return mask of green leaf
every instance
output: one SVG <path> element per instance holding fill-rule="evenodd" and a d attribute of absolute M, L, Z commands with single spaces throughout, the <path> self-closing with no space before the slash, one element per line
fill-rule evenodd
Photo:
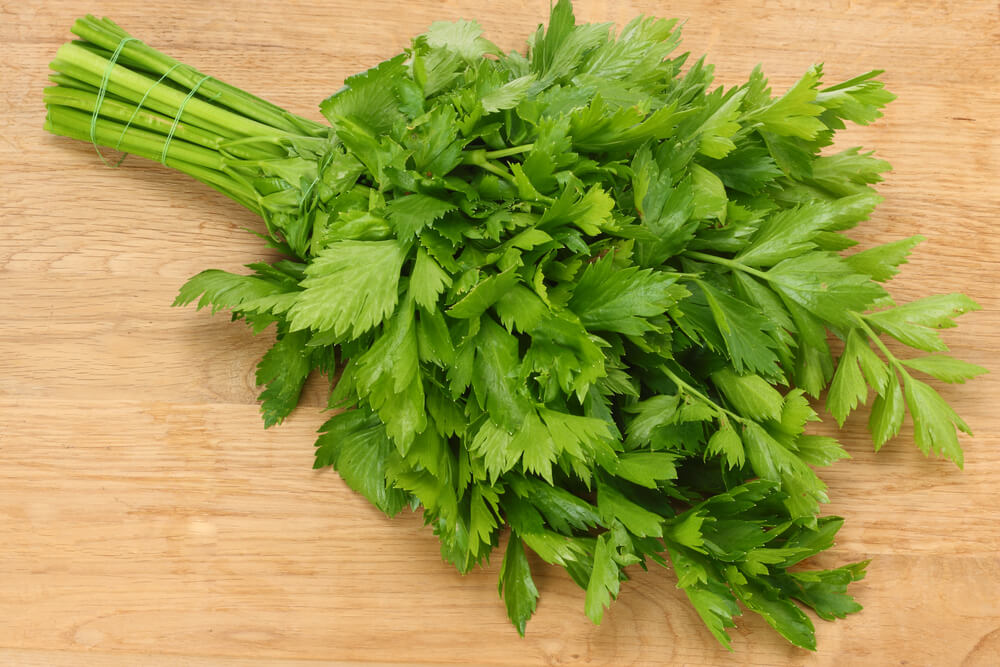
<path fill-rule="evenodd" d="M 499 49 L 489 41 L 482 37 L 482 29 L 477 21 L 459 20 L 452 22 L 437 21 L 431 24 L 425 33 L 428 45 L 435 48 L 440 48 L 452 51 L 469 61 L 478 61 L 486 54 L 501 55 Z"/>
<path fill-rule="evenodd" d="M 867 336 L 863 340 L 859 335 L 852 349 L 866 382 L 878 393 L 882 393 L 890 382 L 896 382 L 888 366 L 871 348 L 867 341 Z"/>
<path fill-rule="evenodd" d="M 434 176 L 445 176 L 461 163 L 463 156 L 462 150 L 469 140 L 459 137 L 457 122 L 457 113 L 451 105 L 442 105 L 434 108 L 410 124 L 409 130 L 403 140 L 405 147 L 412 152 L 413 165 L 416 173 Z"/>
<path fill-rule="evenodd" d="M 732 273 L 734 284 L 734 294 L 746 303 L 756 308 L 762 313 L 766 313 L 770 323 L 770 333 L 774 341 L 776 353 L 780 360 L 784 373 L 788 375 L 795 371 L 793 363 L 795 355 L 794 348 L 800 343 L 795 339 L 798 332 L 796 324 L 784 302 L 766 283 L 741 271 Z"/>
<path fill-rule="evenodd" d="M 520 279 L 518 273 L 512 268 L 499 274 L 489 276 L 481 280 L 459 301 L 446 311 L 449 316 L 458 319 L 477 319 L 506 294 L 513 289 Z"/>
<path fill-rule="evenodd" d="M 815 630 L 812 623 L 799 607 L 789 600 L 782 597 L 778 591 L 754 578 L 749 578 L 743 583 L 731 580 L 732 589 L 741 602 L 750 610 L 762 616 L 764 620 L 794 645 L 810 650 L 816 650 Z"/>
<path fill-rule="evenodd" d="M 623 79 L 642 85 L 648 79 L 657 77 L 665 57 L 676 48 L 680 40 L 680 35 L 676 19 L 665 19 L 641 16 L 632 20 L 622 29 L 617 40 L 611 39 L 590 52 L 581 67 L 582 73 L 601 79 Z"/>
<path fill-rule="evenodd" d="M 537 88 L 537 77 L 533 73 L 514 79 L 487 93 L 480 99 L 485 113 L 491 113 L 515 107 L 533 91 Z"/>
<path fill-rule="evenodd" d="M 657 267 L 681 250 L 694 236 L 698 221 L 692 218 L 694 212 L 692 178 L 686 177 L 674 185 L 670 167 L 659 163 L 665 161 L 667 153 L 662 147 L 655 158 L 648 147 L 642 147 L 636 154 L 631 164 L 634 206 L 644 226 L 655 239 L 638 239 L 636 253 L 639 265 L 645 267 Z"/>
<path fill-rule="evenodd" d="M 351 210 L 339 213 L 336 219 L 325 231 L 321 239 L 314 236 L 313 241 L 313 247 L 318 250 L 333 241 L 349 240 L 366 241 L 373 241 L 389 239 L 392 234 L 392 230 L 387 220 L 379 216 L 373 215 L 367 211 Z"/>
<path fill-rule="evenodd" d="M 210 269 L 202 272 L 189 279 L 180 290 L 172 306 L 184 306 L 198 298 L 197 310 L 211 304 L 213 313 L 222 308 L 237 309 L 243 302 L 284 293 L 289 291 L 285 285 L 257 277 L 234 274 L 219 270 Z"/>
<path fill-rule="evenodd" d="M 572 147 L 569 135 L 569 118 L 563 115 L 556 118 L 544 117 L 539 120 L 537 135 L 532 143 L 532 147 L 522 165 L 525 175 L 543 191 L 547 193 L 556 189 L 559 184 L 555 176 L 556 171 L 576 161 L 577 155 L 570 152 Z"/>
<path fill-rule="evenodd" d="M 784 400 L 781 394 L 766 381 L 757 375 L 740 375 L 727 368 L 723 368 L 711 375 L 711 379 L 737 411 L 744 416 L 753 419 L 771 419 L 776 421 L 780 420 Z"/>
<path fill-rule="evenodd" d="M 905 412 L 905 406 L 903 393 L 896 378 L 893 374 L 887 388 L 874 399 L 869 420 L 869 429 L 872 434 L 876 452 L 889 440 L 898 434 L 902 425 Z"/>
<path fill-rule="evenodd" d="M 864 404 L 867 399 L 867 384 L 859 366 L 859 348 L 867 345 L 858 329 L 852 329 L 848 335 L 844 352 L 841 357 L 828 392 L 826 405 L 829 412 L 837 421 L 842 427 L 848 414 L 860 404 Z"/>
<path fill-rule="evenodd" d="M 628 408 L 628 412 L 636 415 L 626 425 L 627 434 L 626 445 L 630 450 L 649 445 L 654 437 L 654 431 L 659 428 L 676 422 L 676 417 L 680 402 L 678 394 L 653 396 Z"/>
<path fill-rule="evenodd" d="M 802 435 L 795 442 L 796 453 L 802 460 L 811 465 L 825 466 L 830 465 L 840 459 L 851 458 L 836 439 L 831 437 L 814 435 Z"/>
<path fill-rule="evenodd" d="M 664 452 L 631 452 L 619 456 L 614 472 L 618 476 L 638 485 L 653 489 L 657 488 L 657 481 L 673 479 L 677 478 L 676 455 Z"/>
<path fill-rule="evenodd" d="M 578 572 L 585 567 L 589 569 L 590 565 L 588 555 L 585 549 L 583 540 L 579 538 L 571 538 L 546 530 L 538 532 L 521 533 L 524 544 L 533 551 L 543 560 L 548 563 L 561 566 L 571 573 Z M 579 578 L 576 583 L 580 583 Z"/>
<path fill-rule="evenodd" d="M 819 507 L 819 503 L 828 501 L 825 491 L 826 486 L 800 457 L 790 451 L 763 428 L 755 422 L 747 422 L 743 434 L 743 441 L 749 463 L 758 476 L 766 480 L 780 483 L 787 496 L 784 502 L 789 511 L 794 518 L 808 517 L 817 514 Z"/>
<path fill-rule="evenodd" d="M 737 431 L 730 426 L 728 420 L 720 420 L 719 428 L 710 438 L 706 447 L 706 456 L 724 456 L 730 468 L 739 468 L 743 466 L 745 459 L 745 454 L 741 440 Z"/>
<path fill-rule="evenodd" d="M 495 305 L 497 315 L 506 329 L 511 330 L 516 329 L 522 332 L 530 332 L 537 328 L 549 315 L 549 309 L 546 305 L 533 291 L 522 285 L 515 285 L 500 296 Z"/>
<path fill-rule="evenodd" d="M 483 317 L 479 334 L 475 338 L 475 362 L 472 371 L 471 379 L 475 397 L 481 408 L 486 410 L 497 425 L 512 433 L 521 428 L 531 407 L 523 393 L 523 385 L 520 375 L 518 340 L 489 318 Z"/>
<path fill-rule="evenodd" d="M 452 279 L 422 247 L 417 247 L 416 257 L 410 278 L 409 287 L 410 294 L 416 303 L 427 310 L 436 310 L 439 296 L 448 287 L 452 286 Z"/>
<path fill-rule="evenodd" d="M 787 309 L 798 332 L 798 348 L 796 352 L 794 366 L 794 378 L 796 383 L 810 395 L 817 399 L 834 373 L 834 362 L 827 340 L 827 331 L 821 320 L 787 296 L 781 295 L 781 301 Z"/>
<path fill-rule="evenodd" d="M 776 437 L 784 437 L 786 443 L 798 438 L 804 433 L 807 422 L 821 420 L 811 406 L 802 389 L 794 387 L 785 394 L 780 421 L 771 428 Z"/>
<path fill-rule="evenodd" d="M 383 241 L 341 241 L 332 244 L 317 255 L 306 269 L 306 279 L 301 282 L 303 289 L 289 312 L 289 320 L 293 330 L 310 329 L 317 331 L 330 331 L 337 339 L 347 336 L 356 337 L 380 323 L 394 311 L 398 297 L 398 283 L 402 265 L 409 252 L 409 246 L 391 240 Z"/>
<path fill-rule="evenodd" d="M 782 376 L 774 349 L 778 346 L 769 334 L 774 328 L 772 322 L 756 309 L 736 298 L 713 287 L 706 281 L 695 282 L 701 289 L 724 341 L 730 358 L 737 373 L 751 372 L 774 378 Z"/>
<path fill-rule="evenodd" d="M 722 100 L 714 111 L 702 124 L 696 132 L 700 137 L 699 152 L 711 158 L 723 158 L 736 147 L 731 137 L 741 129 L 740 124 L 736 121 L 740 114 L 739 106 L 746 91 L 732 89 L 728 95 L 723 95 L 721 87 L 708 100 L 708 104 L 716 104 L 714 98 Z"/>
<path fill-rule="evenodd" d="M 750 195 L 754 195 L 760 192 L 783 173 L 777 166 L 774 159 L 765 147 L 757 144 L 744 144 L 727 154 L 723 159 L 707 162 L 706 166 L 717 175 L 726 187 Z"/>
<path fill-rule="evenodd" d="M 575 460 L 590 465 L 596 461 L 607 467 L 611 464 L 614 455 L 611 445 L 611 435 L 607 422 L 597 418 L 575 415 L 546 408 L 538 408 L 538 414 L 542 419 L 553 441 L 557 443 L 558 451 L 565 452 Z M 526 446 L 530 447 L 533 443 L 528 442 Z"/>
<path fill-rule="evenodd" d="M 904 365 L 912 369 L 931 376 L 939 380 L 950 383 L 963 383 L 967 380 L 988 372 L 988 370 L 980 366 L 956 359 L 946 355 L 934 355 L 901 360 Z"/>
<path fill-rule="evenodd" d="M 571 2 L 567 0 L 560 0 L 552 7 L 547 31 L 539 25 L 538 31 L 529 42 L 531 69 L 544 77 L 547 82 L 554 82 L 572 71 L 586 51 L 606 39 L 607 27 L 598 25 L 576 25 Z"/>
<path fill-rule="evenodd" d="M 597 343 L 598 339 L 588 333 L 580 323 L 568 317 L 549 317 L 541 320 L 531 331 L 531 345 L 523 358 L 524 372 L 533 375 L 541 390 L 547 392 L 555 391 L 556 387 L 562 392 L 575 395 L 581 401 L 594 383 L 599 381 L 607 375 L 604 355 Z"/>
<path fill-rule="evenodd" d="M 597 509 L 587 502 L 563 488 L 544 483 L 534 478 L 514 475 L 507 478 L 507 482 L 516 494 L 531 503 L 544 517 L 549 526 L 557 532 L 570 536 L 574 531 L 586 531 L 598 524 L 600 520 Z"/>
<path fill-rule="evenodd" d="M 606 525 L 617 519 L 631 532 L 638 536 L 643 537 L 649 536 L 658 537 L 662 535 L 663 518 L 657 514 L 646 509 L 629 499 L 619 490 L 598 478 L 597 485 L 597 499 L 598 509 Z"/>
<path fill-rule="evenodd" d="M 736 626 L 732 618 L 741 614 L 740 608 L 728 585 L 715 578 L 709 578 L 707 570 L 692 554 L 673 546 L 668 541 L 667 546 L 668 553 L 674 567 L 678 574 L 678 587 L 682 588 L 706 626 L 726 649 L 730 649 L 731 638 L 725 630 Z M 695 572 L 700 572 L 702 576 L 696 576 Z"/>
<path fill-rule="evenodd" d="M 816 202 L 789 209 L 784 209 L 765 219 L 749 245 L 736 257 L 737 261 L 748 266 L 761 267 L 771 266 L 783 260 L 795 257 L 815 247 L 814 239 L 821 231 L 852 226 L 869 215 L 878 201 L 877 197 L 863 194 L 844 198 L 831 202 Z"/>
<path fill-rule="evenodd" d="M 631 164 L 633 205 L 635 209 L 641 218 L 658 217 L 671 190 L 671 173 L 663 170 L 654 158 L 649 146 L 644 146 L 637 150 Z"/>
<path fill-rule="evenodd" d="M 647 319 L 664 313 L 668 307 L 674 305 L 687 292 L 676 286 L 677 276 L 670 273 L 632 267 L 619 270 L 614 264 L 614 257 L 609 254 L 588 265 L 579 278 L 568 306 L 588 329 L 596 331 L 614 331 L 627 334 L 638 335 L 654 329 Z"/>
<path fill-rule="evenodd" d="M 566 445 L 553 435 L 538 415 L 533 413 L 526 418 L 523 425 L 516 434 L 509 449 L 516 460 L 522 460 L 524 472 L 537 474 L 549 483 L 553 483 L 552 471 Z M 491 466 L 487 460 L 488 471 Z"/>
<path fill-rule="evenodd" d="M 880 245 L 873 248 L 856 253 L 845 258 L 845 260 L 855 271 L 869 275 L 874 281 L 885 282 L 891 279 L 899 272 L 898 267 L 906 262 L 908 256 L 914 247 L 925 240 L 924 236 L 917 235 L 908 238 Z"/>
<path fill-rule="evenodd" d="M 538 222 L 538 228 L 551 232 L 557 227 L 572 224 L 589 236 L 598 235 L 611 221 L 615 203 L 613 198 L 599 186 L 595 185 L 577 199 L 575 189 L 566 188 L 555 202 L 547 208 Z M 523 173 L 515 163 L 514 168 L 515 175 Z M 525 198 L 538 198 L 534 196 Z"/>
<path fill-rule="evenodd" d="M 822 320 L 845 330 L 855 325 L 851 312 L 863 312 L 886 295 L 883 289 L 866 275 L 855 273 L 845 261 L 834 253 L 812 252 L 801 256 L 783 260 L 768 271 L 766 275 L 781 294 Z"/>
<path fill-rule="evenodd" d="M 801 571 L 788 574 L 798 586 L 798 590 L 792 595 L 814 609 L 820 618 L 831 621 L 862 610 L 861 605 L 845 592 L 850 583 L 863 579 L 866 573 L 865 569 L 869 561 L 864 561 L 833 570 L 809 571 Z"/>
<path fill-rule="evenodd" d="M 904 373 L 903 381 L 907 405 L 914 422 L 914 438 L 918 446 L 925 455 L 933 452 L 954 462 L 959 468 L 963 468 L 963 452 L 958 442 L 956 429 L 971 435 L 971 429 L 940 396 L 932 387 Z"/>
<path fill-rule="evenodd" d="M 439 310 L 433 310 L 419 309 L 416 324 L 416 333 L 419 356 L 420 361 L 437 364 L 443 368 L 450 367 L 455 361 L 455 348 L 443 313 Z"/>
<path fill-rule="evenodd" d="M 419 366 L 420 359 L 418 338 L 414 323 L 412 304 L 407 304 L 389 323 L 366 351 L 355 358 L 353 377 L 360 394 L 378 413 L 386 428 L 388 434 L 400 449 L 404 456 L 415 435 L 423 431 L 427 425 L 423 379 Z"/>
<path fill-rule="evenodd" d="M 321 434 L 316 443 L 316 453 L 315 468 L 332 465 L 344 481 L 354 490 L 363 495 L 389 517 L 399 512 L 406 503 L 405 494 L 390 483 L 386 477 L 386 459 L 394 449 L 376 415 L 366 410 L 358 409 L 337 414 L 327 421 L 320 429 Z"/>
<path fill-rule="evenodd" d="M 700 509 L 692 509 L 680 515 L 669 521 L 665 537 L 668 541 L 675 542 L 701 553 L 705 553 L 702 528 L 706 518 Z"/>
<path fill-rule="evenodd" d="M 624 151 L 637 148 L 649 140 L 660 141 L 672 136 L 677 128 L 677 104 L 663 106 L 648 114 L 637 105 L 617 108 L 608 104 L 603 95 L 614 91 L 602 91 L 595 94 L 589 105 L 573 112 L 569 117 L 574 149 L 591 152 Z"/>
<path fill-rule="evenodd" d="M 808 182 L 835 196 L 842 197 L 860 194 L 868 196 L 874 195 L 874 190 L 868 186 L 883 180 L 881 174 L 891 170 L 891 166 L 888 162 L 872 157 L 872 153 L 860 153 L 858 148 L 851 148 L 839 153 L 818 157 L 812 164 L 812 174 Z"/>
<path fill-rule="evenodd" d="M 390 134 L 385 134 L 371 127 L 364 120 L 352 117 L 339 119 L 336 124 L 337 137 L 343 142 L 345 146 L 366 168 L 375 184 L 381 189 L 393 184 L 392 174 L 398 174 L 405 171 L 405 164 L 409 154 Z M 297 203 L 297 198 L 288 204 Z"/>
<path fill-rule="evenodd" d="M 486 420 L 476 431 L 469 445 L 469 453 L 476 459 L 481 461 L 490 482 L 495 484 L 502 474 L 514 468 L 523 453 L 523 449 L 516 447 L 515 432 L 499 427 L 491 420 Z M 521 431 L 526 431 L 535 424 L 526 424 Z M 554 452 L 546 451 L 554 457 Z"/>
<path fill-rule="evenodd" d="M 835 516 L 825 516 L 817 519 L 816 527 L 800 525 L 785 533 L 785 547 L 796 551 L 795 555 L 786 559 L 781 563 L 781 567 L 790 567 L 833 546 L 835 537 L 844 522 L 843 518 Z"/>
<path fill-rule="evenodd" d="M 469 526 L 470 546 L 470 554 L 475 559 L 480 556 L 481 550 L 487 553 L 492 545 L 498 525 L 498 494 L 494 488 L 480 484 L 475 484 L 472 489 L 470 496 L 470 513 Z"/>
<path fill-rule="evenodd" d="M 745 120 L 759 123 L 764 131 L 783 136 L 791 136 L 809 140 L 814 139 L 817 133 L 826 130 L 826 126 L 817 118 L 825 109 L 816 103 L 817 89 L 822 73 L 822 68 L 818 65 L 810 68 L 806 73 L 786 94 L 763 107 L 748 114 Z"/>
<path fill-rule="evenodd" d="M 292 332 L 280 336 L 257 365 L 256 380 L 257 385 L 268 385 L 258 398 L 262 402 L 261 411 L 266 428 L 282 422 L 297 405 L 302 387 L 312 368 L 311 362 L 312 348 L 307 347 L 309 336 L 307 332 Z"/>
<path fill-rule="evenodd" d="M 412 194 L 394 199 L 386 205 L 386 214 L 396 231 L 396 237 L 402 241 L 409 241 L 424 228 L 456 208 L 455 203 L 447 202 L 424 194 Z"/>
<path fill-rule="evenodd" d="M 725 223 L 728 200 L 723 183 L 714 173 L 697 164 L 691 164 L 693 203 L 692 217 L 697 220 L 713 218 Z"/>
<path fill-rule="evenodd" d="M 493 480 L 513 468 L 520 459 L 526 472 L 538 474 L 552 484 L 552 467 L 557 462 L 567 462 L 585 481 L 589 481 L 589 467 L 595 459 L 606 460 L 611 456 L 607 423 L 599 419 L 566 414 L 543 408 L 526 414 L 520 427 L 502 429 L 488 420 L 480 429 L 470 446 L 470 451 L 484 459 L 487 472 Z"/>
<path fill-rule="evenodd" d="M 511 533 L 500 572 L 499 585 L 506 607 L 508 616 L 520 635 L 524 636 L 526 624 L 535 611 L 539 595 L 531 575 L 530 566 L 520 536 Z"/>
<path fill-rule="evenodd" d="M 807 141 L 790 136 L 782 136 L 764 131 L 758 131 L 776 165 L 785 175 L 798 180 L 806 180 L 812 176 L 812 165 L 815 158 L 813 146 Z"/>
<path fill-rule="evenodd" d="M 323 101 L 320 105 L 320 110 L 333 126 L 343 125 L 345 121 L 361 123 L 375 133 L 381 133 L 386 131 L 403 118 L 398 108 L 396 93 L 397 84 L 405 75 L 406 67 L 404 63 L 406 56 L 401 54 L 362 73 L 352 76 L 345 80 L 343 89 Z"/>
<path fill-rule="evenodd" d="M 609 607 L 612 599 L 618 598 L 620 584 L 620 568 L 613 558 L 615 548 L 611 543 L 609 533 L 603 533 L 596 541 L 594 553 L 594 563 L 586 592 L 585 612 L 594 624 L 600 624 L 605 608 Z"/>
<path fill-rule="evenodd" d="M 950 328 L 956 326 L 954 318 L 964 313 L 980 309 L 979 304 L 963 294 L 947 294 L 927 297 L 886 310 L 869 313 L 864 317 L 879 330 L 890 335 L 906 345 L 930 352 L 948 350 L 936 329 Z"/>
<path fill-rule="evenodd" d="M 880 109 L 897 97 L 883 88 L 885 84 L 874 79 L 883 73 L 883 70 L 873 70 L 841 83 L 824 89 L 817 94 L 816 102 L 832 112 L 838 117 L 862 125 L 869 124 L 882 116 Z M 841 124 L 834 129 L 839 129 L 844 126 Z"/>

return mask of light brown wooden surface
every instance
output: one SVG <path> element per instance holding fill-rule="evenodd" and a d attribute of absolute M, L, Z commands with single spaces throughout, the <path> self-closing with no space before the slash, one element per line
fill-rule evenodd
<path fill-rule="evenodd" d="M 819 653 L 791 649 L 758 618 L 740 618 L 732 655 L 719 649 L 666 571 L 637 572 L 599 628 L 582 613 L 583 595 L 562 573 L 537 566 L 541 604 L 522 641 L 508 624 L 494 584 L 499 562 L 462 578 L 440 560 L 435 537 L 410 513 L 389 521 L 345 487 L 332 471 L 311 471 L 313 433 L 322 419 L 322 383 L 310 385 L 301 409 L 283 426 L 263 431 L 255 402 L 253 365 L 269 343 L 223 317 L 168 307 L 183 280 L 207 266 L 233 270 L 264 255 L 258 239 L 239 230 L 260 223 L 234 203 L 158 165 L 130 157 L 118 171 L 104 168 L 88 145 L 44 134 L 41 95 L 49 62 L 77 15 L 107 14 L 135 35 L 175 57 L 304 115 L 319 118 L 315 106 L 349 75 L 394 54 L 434 19 L 479 18 L 491 39 L 515 49 L 547 13 L 548 1 L 302 2 L 56 2 L 0 3 L 0 598 L 0 665 L 117 665 L 494 664 L 992 665 L 1000 663 L 1000 417 L 997 375 L 942 390 L 978 434 L 965 439 L 966 470 L 923 458 L 912 444 L 910 430 L 874 457 L 858 413 L 841 435 L 853 458 L 824 472 L 833 501 L 827 510 L 848 518 L 837 545 L 816 563 L 829 566 L 872 557 L 868 578 L 853 589 L 866 611 L 836 624 L 818 621 Z M 578 1 L 579 18 L 623 22 L 640 12 L 686 18 L 684 50 L 709 54 L 721 82 L 736 83 L 759 62 L 781 90 L 813 62 L 824 61 L 830 82 L 878 67 L 899 99 L 876 126 L 846 131 L 839 146 L 872 146 L 896 168 L 881 189 L 886 201 L 859 233 L 864 246 L 918 233 L 929 237 L 891 288 L 901 300 L 932 292 L 966 291 L 984 306 L 946 336 L 957 356 L 999 370 L 998 262 L 1000 25 L 996 2 L 702 1 Z"/>

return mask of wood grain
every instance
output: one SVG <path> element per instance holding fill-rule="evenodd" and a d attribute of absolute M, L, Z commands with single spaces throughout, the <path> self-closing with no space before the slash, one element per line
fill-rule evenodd
<path fill-rule="evenodd" d="M 838 543 L 817 566 L 874 558 L 869 577 L 854 589 L 866 611 L 841 622 L 819 623 L 817 655 L 789 647 L 757 618 L 741 618 L 731 656 L 716 646 L 666 571 L 637 572 L 599 628 L 582 614 L 582 594 L 563 574 L 535 563 L 542 601 L 523 641 L 508 625 L 494 587 L 498 562 L 462 578 L 440 560 L 435 539 L 414 514 L 387 520 L 327 471 L 311 471 L 312 439 L 321 417 L 323 381 L 311 384 L 302 408 L 281 428 L 261 429 L 252 369 L 268 342 L 219 317 L 168 307 L 184 278 L 208 266 L 231 269 L 264 256 L 258 241 L 241 228 L 259 229 L 259 221 L 235 204 L 155 164 L 130 157 L 119 170 L 103 169 L 89 146 L 44 134 L 41 95 L 49 62 L 77 15 L 106 14 L 157 48 L 299 113 L 319 119 L 315 105 L 351 74 L 395 53 L 432 20 L 476 17 L 504 48 L 516 48 L 547 12 L 546 0 L 485 3 L 466 0 L 355 3 L 173 2 L 162 4 L 55 1 L 0 3 L 0 314 L 0 664 L 20 665 L 488 664 L 492 665 L 663 664 L 833 665 L 842 664 L 993 665 L 1000 653 L 1000 413 L 997 375 L 942 391 L 978 434 L 965 440 L 966 470 L 922 458 L 907 431 L 877 456 L 871 454 L 862 412 L 850 420 L 841 437 L 855 458 L 824 472 L 833 501 L 827 510 L 848 518 Z M 886 201 L 860 232 L 863 246 L 920 233 L 929 239 L 891 287 L 901 300 L 931 292 L 966 291 L 984 306 L 946 337 L 958 356 L 995 369 L 1000 346 L 997 288 L 1000 142 L 1000 19 L 996 2 L 750 0 L 729 3 L 577 0 L 581 20 L 624 22 L 639 12 L 687 18 L 684 48 L 715 61 L 720 82 L 737 83 L 759 62 L 780 90 L 812 63 L 825 61 L 829 81 L 878 67 L 899 99 L 879 124 L 845 131 L 841 146 L 870 146 L 896 167 L 881 189 Z"/>

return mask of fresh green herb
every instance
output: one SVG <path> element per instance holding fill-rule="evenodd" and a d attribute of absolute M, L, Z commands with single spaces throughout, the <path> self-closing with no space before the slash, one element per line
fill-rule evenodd
<path fill-rule="evenodd" d="M 539 603 L 527 551 L 565 569 L 585 592 L 584 609 L 598 623 L 633 564 L 669 566 L 712 634 L 726 646 L 741 602 L 798 647 L 815 648 L 813 625 L 802 606 L 829 620 L 860 610 L 845 588 L 864 575 L 865 562 L 830 570 L 799 570 L 798 563 L 831 546 L 842 519 L 819 515 L 826 488 L 813 469 L 848 456 L 834 439 L 807 434 L 806 424 L 819 418 L 806 398 L 827 391 L 826 408 L 839 423 L 874 393 L 870 425 L 877 448 L 897 434 L 908 407 L 919 447 L 963 464 L 956 431 L 969 427 L 918 374 L 959 383 L 985 370 L 947 356 L 938 331 L 977 305 L 962 295 L 935 296 L 896 306 L 882 284 L 895 275 L 919 236 L 847 255 L 850 230 L 869 216 L 880 198 L 871 187 L 890 166 L 860 149 L 824 152 L 844 123 L 869 124 L 892 98 L 874 71 L 826 88 L 814 66 L 788 92 L 774 97 L 759 68 L 740 87 L 712 89 L 712 67 L 672 54 L 680 35 L 675 21 L 639 17 L 615 34 L 610 25 L 577 25 L 569 2 L 562 0 L 529 40 L 527 54 L 502 54 L 473 22 L 435 23 L 402 54 L 354 77 L 319 106 L 330 125 L 308 121 L 182 65 L 129 36 L 108 19 L 82 18 L 52 64 L 54 86 L 46 89 L 47 130 L 164 162 L 220 191 L 264 218 L 267 243 L 287 258 L 249 266 L 248 276 L 209 269 L 189 280 L 175 302 L 228 310 L 259 333 L 274 324 L 277 340 L 256 369 L 266 427 L 289 415 L 310 372 L 341 373 L 328 404 L 335 409 L 316 442 L 316 467 L 333 465 L 344 480 L 387 514 L 418 508 L 441 542 L 442 556 L 463 572 L 485 561 L 508 532 L 499 588 L 520 634 Z M 886 346 L 883 335 L 930 355 L 905 358 Z M 838 360 L 827 343 L 830 333 L 845 342 Z"/>

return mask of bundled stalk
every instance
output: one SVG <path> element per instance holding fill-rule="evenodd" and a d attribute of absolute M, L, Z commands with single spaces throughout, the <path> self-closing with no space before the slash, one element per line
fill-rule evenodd
<path fill-rule="evenodd" d="M 159 161 L 213 187 L 264 218 L 268 243 L 286 255 L 279 262 L 250 264 L 248 276 L 208 269 L 189 280 L 175 302 L 228 310 L 258 332 L 275 325 L 276 341 L 257 367 L 266 427 L 289 415 L 310 372 L 341 373 L 328 405 L 336 409 L 316 442 L 316 467 L 333 465 L 346 482 L 390 516 L 407 507 L 420 511 L 441 541 L 442 555 L 464 573 L 485 560 L 508 531 L 499 585 L 510 618 L 522 635 L 538 599 L 526 552 L 565 569 L 585 591 L 585 611 L 597 623 L 633 564 L 670 566 L 703 621 L 724 646 L 741 602 L 798 647 L 815 648 L 814 627 L 802 607 L 831 620 L 861 609 L 845 589 L 864 574 L 865 562 L 829 570 L 799 569 L 800 562 L 831 546 L 843 519 L 819 515 L 826 488 L 812 469 L 848 456 L 835 439 L 805 432 L 818 417 L 809 400 L 827 392 L 826 408 L 840 423 L 873 392 L 870 428 L 877 448 L 896 435 L 908 407 L 919 448 L 963 463 L 956 431 L 969 428 L 919 374 L 959 383 L 985 370 L 949 357 L 937 331 L 977 305 L 962 295 L 935 296 L 896 306 L 885 288 L 920 237 L 851 253 L 850 230 L 869 216 L 880 199 L 872 187 L 890 165 L 856 148 L 820 154 L 846 122 L 869 124 L 892 98 L 873 71 L 826 88 L 814 66 L 785 94 L 774 97 L 759 69 L 740 87 L 712 89 L 712 67 L 672 54 L 680 39 L 675 21 L 639 17 L 615 35 L 608 25 L 576 25 L 569 2 L 561 1 L 530 40 L 527 55 L 501 53 L 473 22 L 436 23 L 404 53 L 354 77 L 320 106 L 329 126 L 304 119 L 166 57 L 104 19 L 82 18 L 52 64 L 54 86 L 45 90 L 49 131 Z M 886 347 L 884 335 L 929 355 L 903 357 Z M 835 360 L 827 338 L 842 338 L 844 352 Z"/>
<path fill-rule="evenodd" d="M 111 21 L 90 16 L 76 21 L 72 31 L 83 40 L 62 45 L 50 67 L 58 73 L 50 77 L 56 85 L 45 89 L 44 100 L 48 110 L 46 130 L 155 160 L 183 172 L 216 189 L 265 218 L 275 238 L 284 237 L 280 229 L 289 214 L 297 218 L 309 194 L 298 189 L 303 179 L 315 180 L 319 163 L 331 140 L 331 128 L 290 113 L 172 59 L 128 35 Z"/>

